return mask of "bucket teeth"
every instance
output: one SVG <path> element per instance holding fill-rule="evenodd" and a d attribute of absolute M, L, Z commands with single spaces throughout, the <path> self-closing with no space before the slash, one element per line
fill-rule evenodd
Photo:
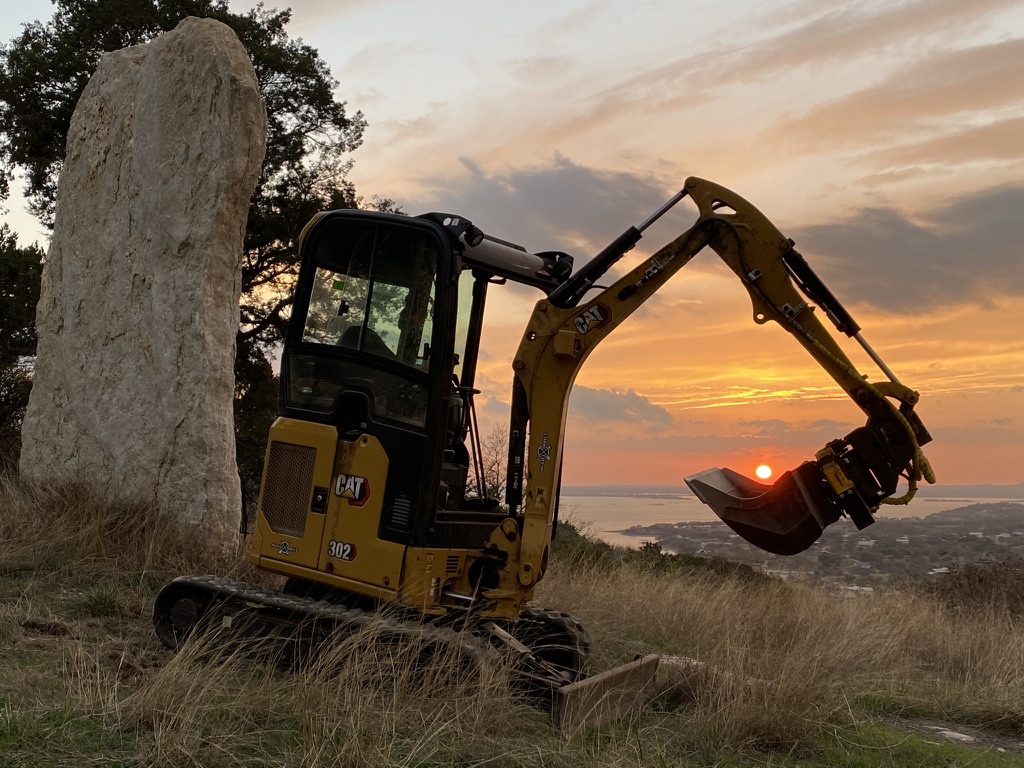
<path fill-rule="evenodd" d="M 785 473 L 772 485 L 762 484 L 727 468 L 711 469 L 685 478 L 685 482 L 699 499 L 710 506 L 731 529 L 754 546 L 777 555 L 792 555 L 806 550 L 819 538 L 824 528 L 839 519 L 841 512 L 828 488 L 820 467 L 815 462 L 805 462 L 796 469 Z"/>

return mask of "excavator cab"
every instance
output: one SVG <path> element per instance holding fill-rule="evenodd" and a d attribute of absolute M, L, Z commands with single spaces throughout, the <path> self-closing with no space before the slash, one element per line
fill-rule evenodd
<path fill-rule="evenodd" d="M 271 430 L 255 527 L 253 558 L 259 567 L 289 576 L 297 584 L 349 593 L 372 601 L 400 601 L 421 609 L 434 577 L 409 579 L 409 568 L 421 572 L 436 559 L 444 562 L 443 577 L 466 579 L 485 543 L 506 516 L 498 499 L 486 497 L 474 405 L 474 381 L 488 284 L 509 279 L 551 291 L 571 269 L 571 259 L 563 253 L 530 254 L 519 246 L 487 236 L 466 219 L 451 214 L 428 214 L 416 217 L 340 209 L 317 216 L 303 232 L 294 307 L 282 354 L 278 419 Z M 435 589 L 429 601 L 440 611 L 441 594 Z"/>
<path fill-rule="evenodd" d="M 457 263 L 446 234 L 436 223 L 414 218 L 336 211 L 320 217 L 304 236 L 300 280 L 282 359 L 280 413 L 284 418 L 334 427 L 341 442 L 372 438 L 379 444 L 388 464 L 381 484 L 350 472 L 331 493 L 362 509 L 372 496 L 381 504 L 379 532 L 383 538 L 406 541 L 438 495 L 434 490 L 444 446 L 445 430 L 455 361 L 453 329 L 458 306 Z"/>
<path fill-rule="evenodd" d="M 333 576 L 344 579 L 335 586 L 374 593 L 398 588 L 405 546 L 428 536 L 438 505 L 446 503 L 441 492 L 442 465 L 455 459 L 464 431 L 464 406 L 457 383 L 460 364 L 477 353 L 466 349 L 470 322 L 459 292 L 467 289 L 452 237 L 439 222 L 424 218 L 341 210 L 319 215 L 303 232 L 294 308 L 282 355 L 278 419 L 272 428 L 256 524 L 260 566 L 310 582 Z"/>

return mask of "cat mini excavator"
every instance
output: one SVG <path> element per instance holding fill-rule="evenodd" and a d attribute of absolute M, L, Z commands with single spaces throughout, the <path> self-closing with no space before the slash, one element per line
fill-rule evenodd
<path fill-rule="evenodd" d="M 318 214 L 300 238 L 301 267 L 281 364 L 280 415 L 271 428 L 252 542 L 252 562 L 287 579 L 279 594 L 215 577 L 182 576 L 165 585 L 155 603 L 157 636 L 172 649 L 210 616 L 251 615 L 275 630 L 315 625 L 344 630 L 359 628 L 382 606 L 393 634 L 430 632 L 440 644 L 458 642 L 472 654 L 496 645 L 516 650 L 524 677 L 551 690 L 580 683 L 588 648 L 587 634 L 575 617 L 533 606 L 533 592 L 547 570 L 557 521 L 558 491 L 568 398 L 577 373 L 592 350 L 705 246 L 722 257 L 750 294 L 755 323 L 775 322 L 792 335 L 864 412 L 867 424 L 823 447 L 815 457 L 766 486 L 723 468 L 687 477 L 691 490 L 745 539 L 768 551 L 789 555 L 810 547 L 825 527 L 845 515 L 864 528 L 882 502 L 893 501 L 901 476 L 908 482 L 906 502 L 920 479 L 935 480 L 920 447 L 931 439 L 914 410 L 919 394 L 902 384 L 864 340 L 858 326 L 784 235 L 747 200 L 714 183 L 690 177 L 683 188 L 641 224 L 630 228 L 574 274 L 572 257 L 558 251 L 535 253 L 488 235 L 462 216 L 434 213 L 413 217 L 349 209 Z M 475 381 L 486 295 L 493 286 L 510 280 L 541 290 L 513 362 L 507 489 L 504 499 L 489 498 L 482 483 L 481 448 L 474 411 Z M 603 275 L 638 242 L 646 228 L 685 197 L 695 204 L 699 215 L 691 228 L 607 287 L 597 286 Z M 885 376 L 874 383 L 859 372 L 823 324 L 814 304 L 842 334 L 858 339 Z"/>

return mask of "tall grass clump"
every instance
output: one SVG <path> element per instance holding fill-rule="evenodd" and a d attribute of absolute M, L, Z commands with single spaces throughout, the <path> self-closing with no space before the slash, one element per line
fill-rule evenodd
<path fill-rule="evenodd" d="M 184 535 L 175 524 L 145 505 L 111 502 L 91 486 L 73 484 L 52 486 L 24 481 L 16 476 L 0 474 L 0 539 L 6 543 L 0 551 L 0 573 L 35 571 L 66 573 L 72 571 L 85 578 L 144 573 L 153 573 L 160 577 L 209 569 L 230 570 L 238 568 L 241 560 L 219 561 L 196 545 L 195 539 Z"/>
<path fill-rule="evenodd" d="M 840 599 L 813 585 L 696 571 L 685 577 L 626 565 L 612 570 L 557 562 L 539 589 L 539 597 L 577 615 L 591 629 L 599 668 L 646 653 L 664 653 L 656 707 L 667 712 L 661 726 L 687 748 L 709 753 L 733 749 L 797 750 L 808 747 L 823 726 L 850 722 L 862 704 L 876 714 L 923 713 L 1024 733 L 1024 624 L 1003 612 L 993 611 L 983 617 L 967 616 L 913 591 L 884 593 L 867 598 Z"/>
<path fill-rule="evenodd" d="M 1018 616 L 1024 616 L 1024 559 L 1017 554 L 1005 557 L 971 562 L 955 563 L 949 567 L 948 572 L 915 584 L 914 588 L 952 608 L 965 610 L 972 613 L 1000 611 Z"/>
<path fill-rule="evenodd" d="M 263 641 L 227 642 L 215 630 L 197 636 L 135 691 L 119 691 L 117 670 L 84 652 L 68 661 L 69 703 L 75 710 L 99 717 L 111 730 L 149 732 L 145 764 L 224 766 L 239 765 L 352 766 L 448 765 L 455 764 L 522 765 L 516 753 L 530 752 L 529 737 L 544 740 L 547 727 L 542 715 L 509 686 L 507 665 L 495 655 L 476 665 L 460 648 L 439 647 L 429 635 L 396 640 L 388 631 L 389 617 L 383 614 L 358 632 L 333 636 L 298 667 L 293 660 L 280 661 L 281 648 Z"/>

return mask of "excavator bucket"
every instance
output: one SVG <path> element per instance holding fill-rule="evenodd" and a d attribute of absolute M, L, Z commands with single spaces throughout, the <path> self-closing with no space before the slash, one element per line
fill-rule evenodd
<path fill-rule="evenodd" d="M 819 538 L 824 528 L 838 519 L 842 513 L 828 490 L 821 468 L 814 462 L 806 462 L 796 469 L 785 473 L 772 485 L 764 485 L 727 468 L 707 470 L 686 478 L 685 482 L 698 498 L 710 507 L 733 531 L 758 548 L 779 555 L 792 555 L 806 550 Z"/>

